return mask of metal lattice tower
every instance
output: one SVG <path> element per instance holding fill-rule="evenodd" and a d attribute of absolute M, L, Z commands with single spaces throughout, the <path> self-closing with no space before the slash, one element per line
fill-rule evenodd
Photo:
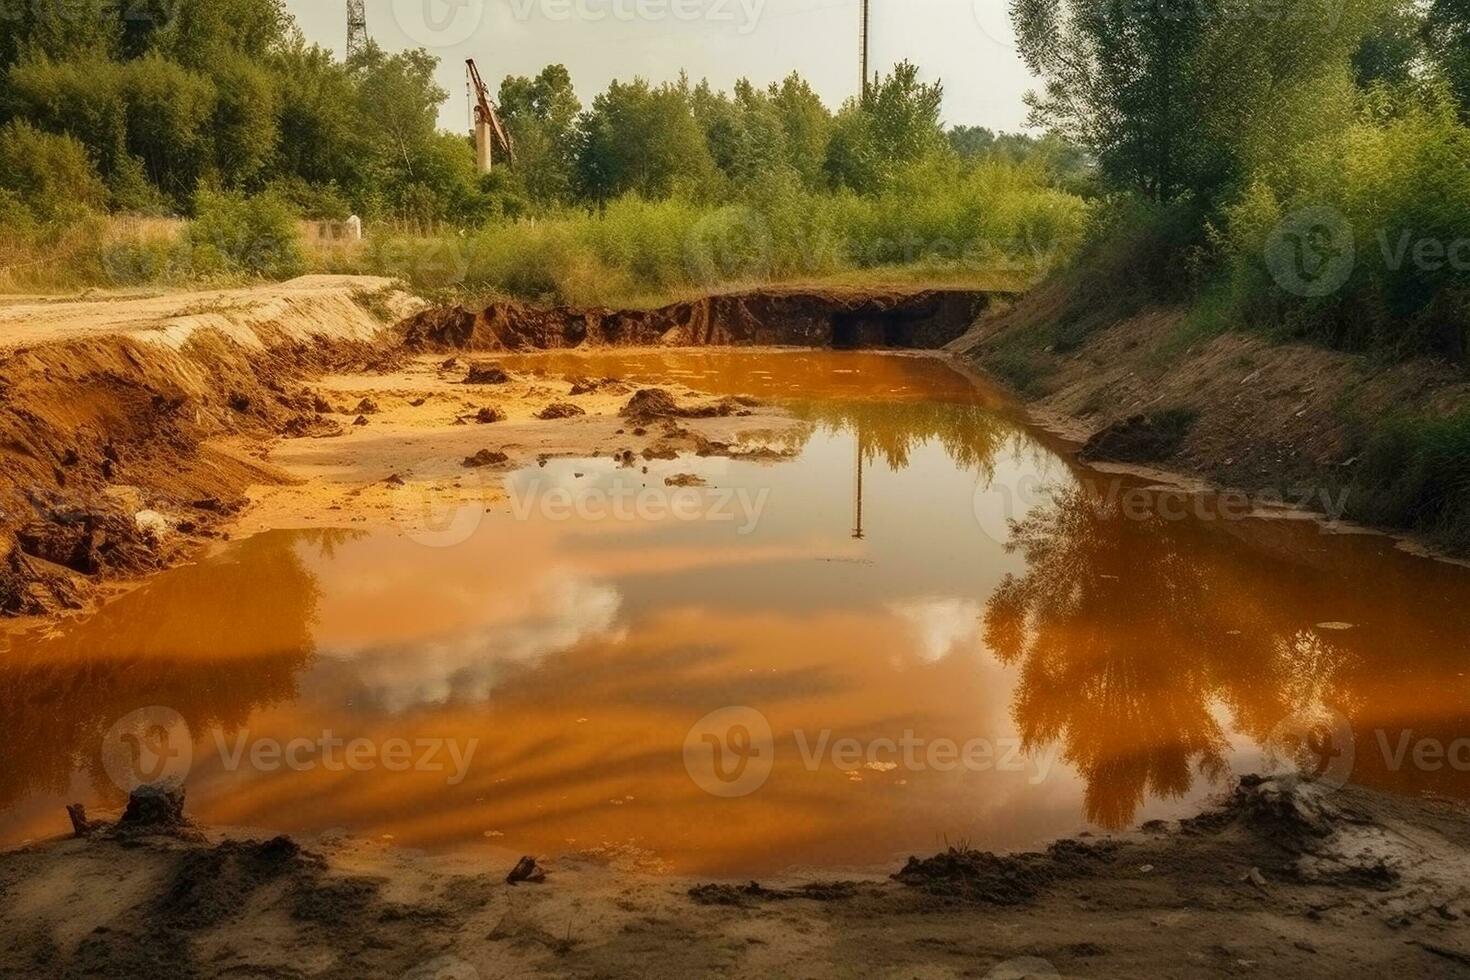
<path fill-rule="evenodd" d="M 347 0 L 347 33 L 346 54 L 349 59 L 364 49 L 368 40 L 365 10 L 365 0 Z"/>
<path fill-rule="evenodd" d="M 868 85 L 870 18 L 870 0 L 861 0 L 860 41 L 860 95 L 867 95 Z"/>

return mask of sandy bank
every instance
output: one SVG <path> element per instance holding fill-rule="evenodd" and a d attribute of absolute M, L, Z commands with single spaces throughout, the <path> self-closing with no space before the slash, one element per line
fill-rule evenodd
<path fill-rule="evenodd" d="M 543 883 L 506 883 L 519 856 L 509 852 L 441 859 L 341 835 L 303 842 L 184 825 L 101 828 L 84 837 L 46 842 L 0 855 L 0 969 L 8 976 L 312 977 L 719 976 L 742 977 L 1185 977 L 1239 975 L 1452 977 L 1470 970 L 1470 927 L 1464 887 L 1470 820 L 1448 804 L 1245 776 L 1235 791 L 1197 817 L 1118 837 L 1061 840 L 1044 852 L 1003 857 L 958 849 L 896 868 L 892 876 L 833 877 L 796 874 L 762 883 L 713 882 L 662 876 L 638 853 L 589 850 L 546 864 Z"/>

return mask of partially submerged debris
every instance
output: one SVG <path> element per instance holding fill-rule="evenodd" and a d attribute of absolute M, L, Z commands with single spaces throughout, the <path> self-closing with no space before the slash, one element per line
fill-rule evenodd
<path fill-rule="evenodd" d="M 613 391 L 626 390 L 626 387 L 620 379 L 609 377 L 596 378 L 582 377 L 570 378 L 571 384 L 569 394 L 573 396 L 595 393 L 600 390 L 609 390 Z"/>
<path fill-rule="evenodd" d="M 505 413 L 497 408 L 493 407 L 483 407 L 475 414 L 474 419 L 477 424 L 490 424 L 503 421 L 506 419 Z"/>
<path fill-rule="evenodd" d="M 706 486 L 706 481 L 698 475 L 686 473 L 681 473 L 666 478 L 664 482 L 666 486 L 673 487 L 701 487 Z"/>
<path fill-rule="evenodd" d="M 535 417 L 544 420 L 561 419 L 585 415 L 586 413 L 581 407 L 568 403 L 552 403 L 536 413 Z"/>
<path fill-rule="evenodd" d="M 522 857 L 508 874 L 506 878 L 506 882 L 513 885 L 521 882 L 542 883 L 546 880 L 546 873 L 533 856 Z"/>
<path fill-rule="evenodd" d="M 462 383 L 469 384 L 499 385 L 510 382 L 513 378 L 502 368 L 494 363 L 486 365 L 472 365 Z"/>
<path fill-rule="evenodd" d="M 380 410 L 379 405 L 371 398 L 363 397 L 353 411 L 360 415 L 378 414 Z"/>

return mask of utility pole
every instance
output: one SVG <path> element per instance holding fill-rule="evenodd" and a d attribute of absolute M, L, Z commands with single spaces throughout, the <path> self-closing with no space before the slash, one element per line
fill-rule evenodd
<path fill-rule="evenodd" d="M 346 6 L 347 12 L 347 29 L 346 55 L 349 60 L 364 49 L 368 40 L 365 12 L 365 0 L 347 0 Z"/>
<path fill-rule="evenodd" d="M 861 0 L 860 29 L 860 96 L 866 96 L 868 92 L 869 80 L 869 46 L 870 24 L 870 0 Z"/>

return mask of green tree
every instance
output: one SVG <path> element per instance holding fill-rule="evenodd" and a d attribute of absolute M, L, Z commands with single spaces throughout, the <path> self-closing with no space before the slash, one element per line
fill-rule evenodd
<path fill-rule="evenodd" d="M 499 102 L 503 119 L 515 142 L 519 163 L 518 170 L 527 193 L 542 203 L 565 202 L 571 198 L 574 186 L 575 155 L 574 132 L 581 105 L 574 92 L 570 75 L 562 64 L 546 66 L 536 77 L 508 76 L 500 83 Z"/>
<path fill-rule="evenodd" d="M 44 221 L 63 220 L 104 208 L 108 199 L 107 189 L 94 169 L 84 146 L 73 137 L 42 132 L 23 120 L 13 120 L 0 128 L 0 188 L 15 193 L 35 216 Z"/>
<path fill-rule="evenodd" d="M 699 196 L 708 192 L 716 170 L 704 137 L 691 111 L 688 84 L 652 86 L 640 77 L 628 83 L 614 81 L 579 119 L 575 141 L 576 183 L 579 194 L 590 201 L 604 202 L 631 191 L 652 198 L 668 197 L 677 191 Z"/>

